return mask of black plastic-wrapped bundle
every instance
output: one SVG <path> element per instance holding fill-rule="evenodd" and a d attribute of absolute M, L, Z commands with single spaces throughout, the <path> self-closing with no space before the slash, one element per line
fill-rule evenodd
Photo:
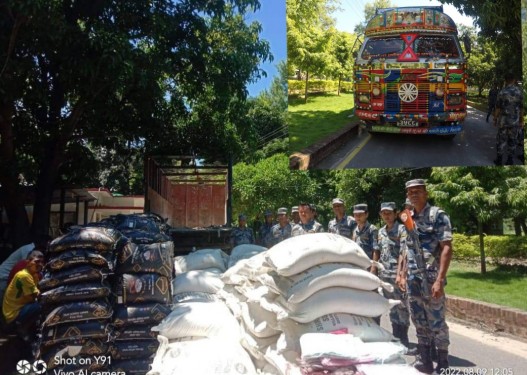
<path fill-rule="evenodd" d="M 124 274 L 119 276 L 115 291 L 117 298 L 117 302 L 120 304 L 130 305 L 154 302 L 158 303 L 169 304 L 172 296 L 170 279 L 164 276 L 152 273 L 146 274 Z"/>
<path fill-rule="evenodd" d="M 112 334 L 112 328 L 108 320 L 103 321 L 94 321 L 72 324 L 69 323 L 65 324 L 60 324 L 49 327 L 43 327 L 42 331 L 41 348 L 75 340 L 90 339 L 102 339 L 100 340 L 108 339 Z"/>
<path fill-rule="evenodd" d="M 59 253 L 53 253 L 47 263 L 45 269 L 50 272 L 55 272 L 86 265 L 98 267 L 101 269 L 112 271 L 115 267 L 115 258 L 113 252 L 109 252 L 99 253 L 92 249 L 88 248 L 80 248 L 78 249 L 69 250 Z"/>
<path fill-rule="evenodd" d="M 107 252 L 115 250 L 120 245 L 121 241 L 125 240 L 121 232 L 115 229 L 102 227 L 79 227 L 62 236 L 57 238 L 50 243 L 48 251 L 50 254 L 79 248 L 89 248 L 101 252 Z"/>
<path fill-rule="evenodd" d="M 119 305 L 115 307 L 114 312 L 113 324 L 117 327 L 121 327 L 141 325 L 148 325 L 152 326 L 156 325 L 172 312 L 171 311 L 170 307 L 164 304 L 152 303 L 148 304 L 129 306 Z"/>
<path fill-rule="evenodd" d="M 138 244 L 130 242 L 121 248 L 117 256 L 117 267 L 116 271 L 118 274 L 131 273 L 156 273 L 171 278 L 173 271 L 173 260 L 174 246 L 172 241 L 149 244 Z"/>
<path fill-rule="evenodd" d="M 145 339 L 143 340 L 133 340 L 115 341 L 112 345 L 110 349 L 112 360 L 138 359 L 143 358 L 150 358 L 154 356 L 157 350 L 159 343 L 157 339 Z"/>
<path fill-rule="evenodd" d="M 103 269 L 89 265 L 84 265 L 55 272 L 46 272 L 43 278 L 39 283 L 39 290 L 45 291 L 64 285 L 77 284 L 98 281 L 103 282 L 108 275 L 108 272 Z"/>
<path fill-rule="evenodd" d="M 113 307 L 107 299 L 100 300 L 73 302 L 60 305 L 47 313 L 42 325 L 48 327 L 59 324 L 78 322 L 92 320 L 99 320 L 110 319 L 113 314 Z"/>
<path fill-rule="evenodd" d="M 106 282 L 101 283 L 94 282 L 96 283 L 88 283 L 65 285 L 46 291 L 39 295 L 40 303 L 44 305 L 48 304 L 51 305 L 61 303 L 78 302 L 94 300 L 108 297 L 111 293 L 110 285 Z"/>

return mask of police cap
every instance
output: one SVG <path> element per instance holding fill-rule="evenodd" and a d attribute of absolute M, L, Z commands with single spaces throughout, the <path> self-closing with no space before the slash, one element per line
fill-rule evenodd
<path fill-rule="evenodd" d="M 405 185 L 406 189 L 411 188 L 409 187 L 420 186 L 426 186 L 424 179 L 415 179 L 407 181 Z"/>
<path fill-rule="evenodd" d="M 353 213 L 363 213 L 368 212 L 368 208 L 367 204 L 363 203 L 359 204 L 358 204 L 353 207 Z"/>

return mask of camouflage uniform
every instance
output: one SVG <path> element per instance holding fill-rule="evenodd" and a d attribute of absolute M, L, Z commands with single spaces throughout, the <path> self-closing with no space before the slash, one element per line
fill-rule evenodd
<path fill-rule="evenodd" d="M 280 227 L 279 223 L 272 227 L 272 229 L 273 245 L 278 243 L 290 237 L 291 237 L 292 227 L 291 223 L 287 223 L 284 227 Z"/>
<path fill-rule="evenodd" d="M 246 228 L 248 227 L 242 228 L 238 227 L 234 229 L 233 229 L 231 233 L 230 239 L 230 243 L 232 247 L 234 247 L 243 244 L 254 244 L 254 237 L 253 230 L 250 228 Z"/>
<path fill-rule="evenodd" d="M 312 220 L 312 221 L 306 224 L 300 223 L 296 224 L 292 227 L 291 236 L 292 237 L 305 234 L 310 233 L 324 232 L 324 229 L 322 225 L 318 222 L 316 220 Z"/>
<path fill-rule="evenodd" d="M 260 242 L 262 246 L 269 248 L 273 245 L 273 241 L 274 241 L 272 232 L 273 224 L 269 224 L 265 223 L 259 229 Z"/>
<path fill-rule="evenodd" d="M 367 222 L 361 230 L 357 225 L 353 230 L 351 239 L 357 243 L 364 251 L 370 259 L 373 259 L 373 251 L 379 250 L 378 242 L 378 229 L 373 225 Z"/>
<path fill-rule="evenodd" d="M 405 227 L 397 222 L 395 222 L 391 230 L 388 230 L 386 225 L 379 230 L 378 237 L 378 243 L 380 247 L 380 261 L 386 269 L 379 272 L 379 277 L 384 281 L 388 282 L 394 286 L 394 292 L 389 292 L 383 289 L 383 293 L 386 298 L 400 300 L 402 303 L 394 307 L 390 311 L 390 319 L 392 324 L 397 324 L 408 327 L 410 322 L 407 297 L 399 288 L 395 283 L 397 272 L 397 264 L 401 249 L 406 249 L 407 233 Z"/>
<path fill-rule="evenodd" d="M 416 328 L 418 344 L 430 346 L 433 338 L 438 350 L 447 350 L 449 345 L 449 330 L 445 320 L 446 304 L 446 299 L 444 295 L 438 299 L 423 296 L 421 278 L 417 271 L 413 246 L 409 243 L 408 250 L 408 291 L 412 320 Z M 413 217 L 419 236 L 419 241 L 422 247 L 427 267 L 428 295 L 431 296 L 431 288 L 437 277 L 440 257 L 439 241 L 452 241 L 451 224 L 448 215 L 438 208 L 427 203 L 423 210 L 418 214 L 414 213 Z"/>
<path fill-rule="evenodd" d="M 511 84 L 502 89 L 498 95 L 496 104 L 496 108 L 500 110 L 498 121 L 498 128 L 496 146 L 498 158 L 499 157 L 508 155 L 511 159 L 515 157 L 518 145 L 522 143 L 520 138 L 524 137 L 520 123 L 520 117 L 523 104 L 523 95 L 522 91 L 517 85 Z M 520 151 L 523 155 L 523 146 Z"/>
<path fill-rule="evenodd" d="M 330 221 L 328 225 L 328 233 L 334 233 L 339 234 L 345 237 L 350 238 L 353 231 L 357 225 L 355 219 L 351 216 L 344 216 L 337 224 L 337 219 L 335 218 Z"/>

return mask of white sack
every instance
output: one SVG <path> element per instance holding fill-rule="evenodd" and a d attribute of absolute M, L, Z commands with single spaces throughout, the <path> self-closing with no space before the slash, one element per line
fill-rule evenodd
<path fill-rule="evenodd" d="M 267 248 L 258 245 L 250 244 L 243 244 L 234 247 L 231 252 L 228 262 L 228 269 L 236 264 L 241 260 L 251 258 L 251 257 L 267 250 Z"/>
<path fill-rule="evenodd" d="M 269 286 L 270 289 L 284 296 L 287 301 L 291 303 L 298 303 L 303 301 L 319 290 L 326 288 L 338 286 L 370 291 L 375 290 L 381 287 L 390 292 L 393 292 L 393 286 L 390 284 L 381 280 L 375 275 L 354 265 L 346 263 L 325 263 L 310 268 L 298 274 L 287 277 L 280 276 L 275 272 L 259 276 L 259 281 L 263 284 Z"/>
<path fill-rule="evenodd" d="M 300 340 L 302 359 L 306 360 L 324 357 L 328 357 L 353 360 L 357 363 L 381 363 L 397 359 L 406 353 L 407 349 L 401 344 L 392 342 L 372 343 L 364 343 L 359 339 L 348 334 L 341 334 L 337 335 L 325 333 L 309 333 L 301 336 Z"/>
<path fill-rule="evenodd" d="M 297 236 L 289 238 L 281 242 L 274 246 L 266 252 L 265 260 L 279 274 L 285 276 L 291 276 L 299 273 L 318 264 L 338 262 L 350 263 L 366 269 L 372 265 L 372 262 L 360 246 L 350 239 L 337 234 L 327 233 L 315 233 L 308 236 Z"/>
<path fill-rule="evenodd" d="M 260 275 L 271 271 L 271 270 L 265 260 L 265 255 L 267 251 L 255 255 L 251 258 L 238 261 L 235 265 L 226 270 L 222 276 L 222 280 L 227 284 L 239 285 L 249 280 L 255 280 Z"/>
<path fill-rule="evenodd" d="M 168 343 L 168 338 L 159 336 L 160 344 L 152 365 L 152 369 L 146 375 L 178 375 L 182 374 L 203 375 L 256 375 L 256 371 L 248 354 L 239 344 L 231 342 L 226 342 L 221 339 L 207 339 L 174 343 Z"/>
<path fill-rule="evenodd" d="M 250 333 L 244 325 L 244 324 L 241 325 L 242 331 L 242 338 L 240 343 L 255 360 L 260 365 L 266 362 L 264 355 L 268 347 L 272 345 L 276 345 L 279 335 L 272 336 L 264 338 L 259 338 L 252 335 Z M 262 366 L 257 366 L 255 367 L 259 368 Z"/>
<path fill-rule="evenodd" d="M 234 341 L 239 342 L 240 338 L 240 325 L 223 302 L 191 302 L 177 304 L 171 313 L 159 324 L 151 329 L 157 331 L 161 335 L 171 339 L 193 336 L 214 337 L 221 337 L 228 341 Z"/>
<path fill-rule="evenodd" d="M 364 342 L 387 342 L 394 339 L 391 333 L 377 324 L 372 318 L 349 314 L 340 313 L 321 316 L 310 323 L 299 323 L 289 319 L 284 320 L 279 323 L 279 328 L 283 331 L 277 343 L 277 347 L 279 351 L 290 350 L 300 352 L 300 345 L 299 340 L 302 335 L 308 333 L 330 333 L 334 332 L 347 333 L 359 338 Z"/>
<path fill-rule="evenodd" d="M 226 264 L 228 260 L 228 255 L 220 249 L 201 249 L 192 252 L 185 256 L 179 256 L 175 258 L 175 263 L 174 263 L 176 274 L 187 272 L 193 270 L 201 270 L 209 268 L 215 268 L 220 269 L 223 273 L 226 269 Z"/>
<path fill-rule="evenodd" d="M 276 314 L 263 309 L 258 302 L 243 302 L 241 305 L 241 316 L 246 328 L 255 337 L 262 338 L 279 335 L 280 331 L 276 329 L 277 325 Z"/>
<path fill-rule="evenodd" d="M 186 292 L 193 292 L 214 293 L 223 288 L 224 284 L 220 277 L 220 275 L 202 270 L 193 270 L 177 275 L 176 276 L 173 281 L 173 293 L 178 294 Z"/>
<path fill-rule="evenodd" d="M 192 302 L 214 302 L 219 300 L 218 295 L 213 293 L 199 292 L 184 292 L 182 293 L 178 293 L 173 296 L 173 303 Z"/>
<path fill-rule="evenodd" d="M 297 304 L 288 303 L 283 297 L 279 296 L 274 301 L 264 298 L 260 302 L 263 308 L 276 313 L 279 320 L 290 318 L 301 323 L 308 323 L 324 315 L 336 313 L 346 313 L 370 317 L 376 317 L 381 315 L 388 311 L 394 306 L 400 303 L 400 301 L 387 299 L 376 292 L 340 287 L 333 287 L 320 290 L 304 301 Z"/>

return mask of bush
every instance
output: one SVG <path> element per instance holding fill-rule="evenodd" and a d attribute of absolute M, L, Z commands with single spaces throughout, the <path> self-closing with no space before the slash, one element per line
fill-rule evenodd
<path fill-rule="evenodd" d="M 527 237 L 511 236 L 503 235 L 505 236 L 485 236 L 484 241 L 485 253 L 486 257 L 499 258 L 527 258 Z M 457 233 L 453 235 L 453 244 L 454 250 L 453 255 L 454 259 L 464 259 L 478 257 L 480 256 L 479 243 L 479 236 L 469 236 Z"/>
<path fill-rule="evenodd" d="M 310 79 L 308 83 L 308 93 L 322 93 L 337 92 L 338 88 L 338 80 L 330 80 Z M 288 95 L 303 95 L 305 91 L 305 80 L 288 80 Z M 341 92 L 352 92 L 353 88 L 353 82 L 341 81 Z"/>

